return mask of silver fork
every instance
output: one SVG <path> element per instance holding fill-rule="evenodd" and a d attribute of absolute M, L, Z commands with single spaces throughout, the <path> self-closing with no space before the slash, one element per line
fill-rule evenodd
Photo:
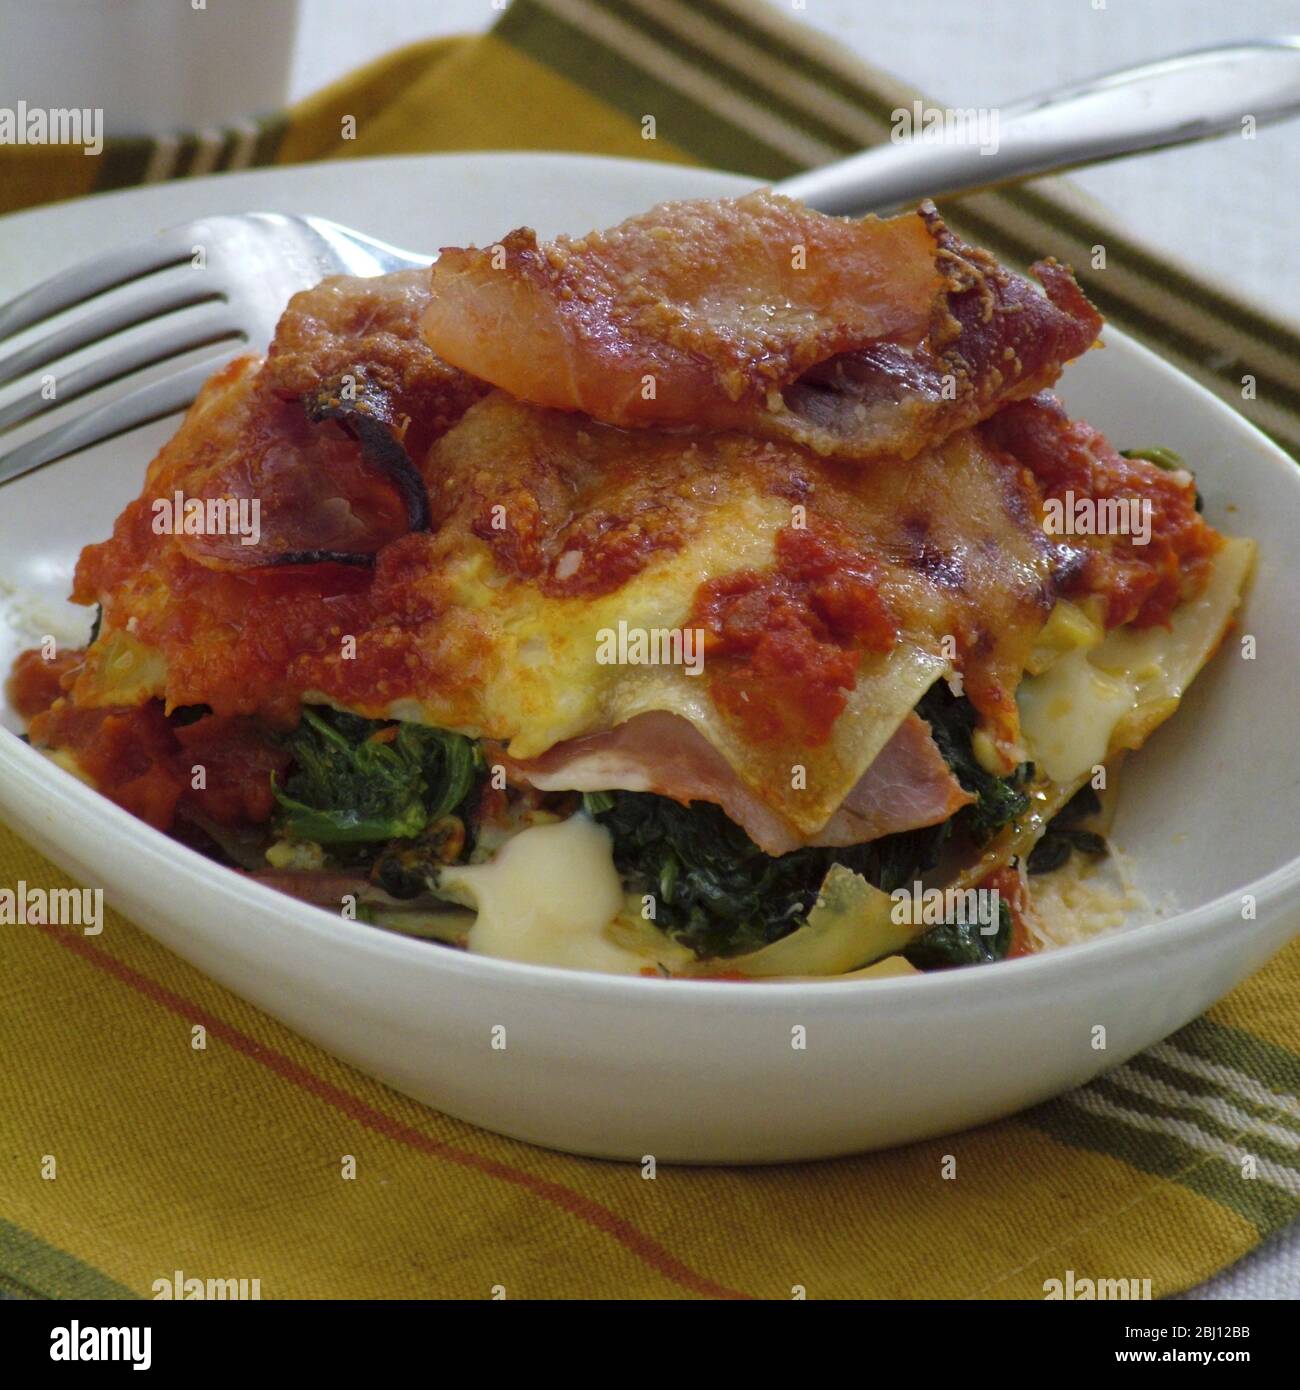
<path fill-rule="evenodd" d="M 98 406 L 0 456 L 0 482 L 187 407 L 215 369 L 239 351 L 264 349 L 289 296 L 332 274 L 371 276 L 431 264 L 431 258 L 407 252 L 323 218 L 255 213 L 212 217 L 174 227 L 156 237 L 60 272 L 0 307 L 0 342 L 119 286 L 133 285 L 132 291 L 0 359 L 0 387 L 43 367 L 56 381 L 53 401 L 38 387 L 0 409 L 0 431 L 15 427 L 44 411 L 204 346 L 230 343 L 228 350 Z M 63 376 L 53 369 L 61 358 L 108 341 L 117 332 L 161 321 L 127 348 L 105 354 Z M 169 324 L 165 317 L 188 307 L 200 310 Z"/>
<path fill-rule="evenodd" d="M 265 349 L 288 297 L 331 273 L 370 276 L 431 264 L 431 258 L 407 252 L 322 218 L 255 213 L 206 218 L 62 272 L 0 307 L 0 342 L 121 286 L 123 295 L 0 359 L 0 388 L 79 351 L 104 346 L 103 355 L 63 376 L 54 370 L 54 400 L 37 388 L 0 409 L 0 434 L 60 405 L 200 348 L 233 344 L 221 353 L 90 410 L 0 455 L 0 484 L 59 458 L 180 410 L 192 402 L 206 378 L 236 351 Z M 972 144 L 890 143 L 787 181 L 778 188 L 826 212 L 883 211 L 928 195 L 933 197 L 1237 130 L 1246 116 L 1261 124 L 1300 113 L 1300 38 L 1283 37 L 1195 51 L 1099 77 L 1069 90 L 1000 108 L 996 151 L 989 153 Z M 146 335 L 114 351 L 109 342 L 116 333 L 158 322 Z M 170 323 L 165 317 L 184 309 L 198 310 Z"/>

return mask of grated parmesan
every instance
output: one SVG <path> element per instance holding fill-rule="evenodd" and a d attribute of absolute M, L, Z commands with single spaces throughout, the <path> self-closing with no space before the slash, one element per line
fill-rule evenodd
<path fill-rule="evenodd" d="M 1032 908 L 1025 920 L 1036 950 L 1046 950 L 1087 940 L 1102 934 L 1147 922 L 1164 914 L 1153 907 L 1149 898 L 1133 883 L 1130 859 L 1112 845 L 1109 857 L 1097 862 L 1077 853 L 1059 869 L 1030 879 Z"/>

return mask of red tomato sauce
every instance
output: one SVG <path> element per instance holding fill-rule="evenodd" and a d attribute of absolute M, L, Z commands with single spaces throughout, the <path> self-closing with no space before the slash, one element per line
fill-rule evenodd
<path fill-rule="evenodd" d="M 1064 559 L 1059 571 L 1060 592 L 1069 598 L 1103 597 L 1107 628 L 1129 623 L 1139 628 L 1167 624 L 1175 607 L 1202 592 L 1222 538 L 1196 510 L 1196 487 L 1188 474 L 1166 470 L 1146 460 L 1123 458 L 1096 429 L 1082 421 L 1070 421 L 1054 398 L 1042 397 L 1010 406 L 984 425 L 985 435 L 1031 468 L 1046 500 L 1133 501 L 1149 507 L 1150 537 L 1144 545 L 1135 535 L 1057 536 Z"/>
<path fill-rule="evenodd" d="M 218 570 L 192 563 L 176 545 L 157 547 L 144 502 L 136 501 L 122 514 L 111 541 L 85 548 L 78 566 L 73 599 L 93 603 L 101 595 L 110 614 L 117 594 L 135 618 L 134 636 L 165 653 L 170 674 L 168 694 L 175 704 L 204 703 L 223 715 L 259 710 L 272 722 L 291 727 L 296 722 L 301 690 L 317 687 L 342 700 L 355 697 L 360 704 L 386 704 L 388 680 L 404 690 L 410 686 L 411 665 L 422 662 L 417 627 L 422 607 L 403 577 L 425 571 L 420 559 L 432 538 L 424 534 L 410 535 L 386 547 L 371 570 L 329 563 L 245 571 Z M 345 636 L 355 636 L 356 660 L 335 661 Z"/>
<path fill-rule="evenodd" d="M 889 652 L 898 640 L 899 628 L 880 593 L 875 567 L 828 530 L 786 528 L 776 535 L 776 562 L 770 569 L 740 571 L 705 582 L 698 588 L 688 625 L 703 627 L 711 693 L 718 708 L 738 721 L 753 739 L 799 738 L 814 746 L 824 743 L 845 705 L 864 652 Z"/>
<path fill-rule="evenodd" d="M 282 775 L 290 761 L 288 753 L 272 744 L 251 721 L 210 715 L 183 726 L 165 717 L 160 701 L 151 701 L 135 709 L 79 709 L 61 697 L 31 720 L 30 734 L 34 744 L 66 750 L 75 756 L 79 769 L 111 800 L 158 829 L 169 830 L 183 804 L 221 824 L 234 826 L 267 821 L 275 805 L 271 785 L 271 774 Z M 203 787 L 194 787 L 197 769 L 202 768 Z"/>
<path fill-rule="evenodd" d="M 15 662 L 11 674 L 5 685 L 7 697 L 18 715 L 27 721 L 48 709 L 63 693 L 63 676 L 80 666 L 85 654 L 80 650 L 63 651 L 47 662 L 38 648 L 21 652 Z"/>
<path fill-rule="evenodd" d="M 986 890 L 997 890 L 1000 900 L 1007 903 L 1012 921 L 1012 933 L 1008 958 L 1033 954 L 1036 949 L 1027 925 L 1027 916 L 1031 909 L 1028 887 L 1019 869 L 1006 865 L 994 871 L 981 881 L 979 888 Z"/>

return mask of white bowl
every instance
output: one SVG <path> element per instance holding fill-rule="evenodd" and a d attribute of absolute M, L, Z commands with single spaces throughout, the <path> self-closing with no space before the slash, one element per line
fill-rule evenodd
<path fill-rule="evenodd" d="M 1174 893 L 1184 911 L 1154 924 L 1037 957 L 927 976 L 869 981 L 751 984 L 602 977 L 470 956 L 346 921 L 243 880 L 147 828 L 14 739 L 0 738 L 0 815 L 58 863 L 192 963 L 323 1047 L 423 1102 L 506 1135 L 589 1155 L 688 1162 L 752 1162 L 833 1156 L 940 1134 L 1005 1115 L 1086 1081 L 1185 1024 L 1271 957 L 1300 927 L 1295 829 L 1300 820 L 1295 684 L 1300 665 L 1299 469 L 1235 412 L 1120 333 L 1107 332 L 1106 347 L 1068 370 L 1062 388 L 1068 406 L 1107 431 L 1119 447 L 1162 443 L 1183 453 L 1197 472 L 1210 518 L 1223 529 L 1259 539 L 1261 563 L 1240 630 L 1257 638 L 1257 659 L 1247 662 L 1231 637 L 1170 722 L 1127 764 L 1116 833 L 1153 901 Z M 321 213 L 414 248 L 490 240 L 525 221 L 544 234 L 603 226 L 661 199 L 727 193 L 747 186 L 734 176 L 661 165 L 558 156 L 479 155 L 340 163 L 204 180 L 60 205 L 0 221 L 4 295 L 113 241 L 202 214 L 260 209 Z M 35 599 L 0 625 L 0 662 L 37 631 L 62 623 L 84 633 L 86 615 L 61 603 L 81 544 L 105 536 L 170 426 L 161 425 L 45 469 L 0 490 L 0 578 Z M 1093 1027 L 1106 1027 L 1107 1049 L 1093 1050 Z M 1245 893 L 1255 897 L 1254 920 L 1241 917 Z M 494 1026 L 506 1028 L 506 1048 L 492 1047 Z M 806 1048 L 791 1046 L 795 1027 L 806 1030 Z"/>

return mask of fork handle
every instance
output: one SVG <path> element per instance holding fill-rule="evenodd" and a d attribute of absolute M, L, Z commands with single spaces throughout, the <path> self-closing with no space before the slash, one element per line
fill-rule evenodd
<path fill-rule="evenodd" d="M 1100 76 L 1062 92 L 1030 98 L 1001 109 L 986 107 L 984 153 L 979 143 L 896 138 L 907 127 L 902 112 L 916 121 L 913 107 L 896 110 L 891 142 L 777 184 L 777 191 L 802 200 L 815 209 L 831 214 L 890 210 L 915 203 L 922 196 L 941 197 L 966 190 L 991 187 L 1026 176 L 1058 171 L 1131 153 L 1185 143 L 1231 131 L 1244 132 L 1247 117 L 1259 125 L 1300 113 L 1300 37 L 1286 36 L 1194 51 Z"/>

